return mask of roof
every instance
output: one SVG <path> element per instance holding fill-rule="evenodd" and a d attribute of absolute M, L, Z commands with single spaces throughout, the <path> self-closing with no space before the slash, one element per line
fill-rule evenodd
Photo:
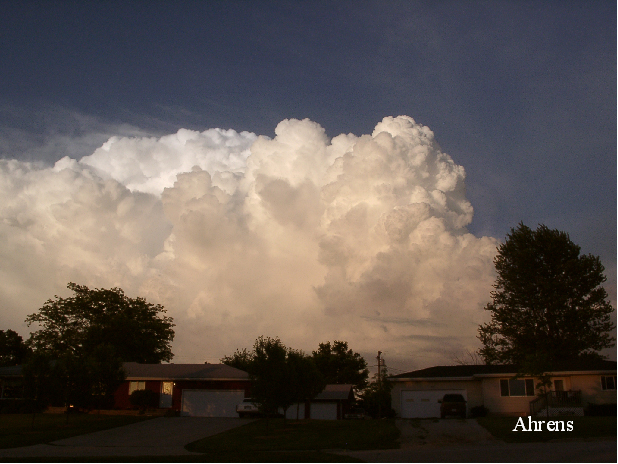
<path fill-rule="evenodd" d="M 231 380 L 249 380 L 249 376 L 247 372 L 235 368 L 224 364 L 141 364 L 133 362 L 123 363 L 126 374 L 126 380 Z"/>
<path fill-rule="evenodd" d="M 437 366 L 391 376 L 389 378 L 396 381 L 399 379 L 420 378 L 424 379 L 435 378 L 469 378 L 499 375 L 516 375 L 519 371 L 518 366 L 514 365 L 457 365 L 455 366 Z M 616 361 L 597 360 L 589 361 L 566 362 L 561 365 L 556 365 L 552 372 L 589 372 L 616 371 L 617 365 Z"/>
<path fill-rule="evenodd" d="M 352 391 L 353 385 L 351 384 L 328 384 L 319 394 L 315 396 L 314 400 L 345 400 L 349 399 Z"/>

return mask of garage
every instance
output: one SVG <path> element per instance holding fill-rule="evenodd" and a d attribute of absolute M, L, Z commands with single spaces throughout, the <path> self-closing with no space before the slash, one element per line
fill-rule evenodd
<path fill-rule="evenodd" d="M 337 420 L 337 403 L 318 403 L 312 402 L 310 406 L 310 419 L 329 420 Z"/>
<path fill-rule="evenodd" d="M 199 390 L 185 389 L 182 393 L 181 415 L 186 416 L 209 417 L 238 417 L 236 410 L 236 406 L 244 400 L 245 394 L 245 390 Z"/>
<path fill-rule="evenodd" d="M 461 394 L 467 402 L 467 390 L 403 390 L 401 393 L 401 418 L 421 418 L 440 417 L 440 402 L 445 394 Z"/>

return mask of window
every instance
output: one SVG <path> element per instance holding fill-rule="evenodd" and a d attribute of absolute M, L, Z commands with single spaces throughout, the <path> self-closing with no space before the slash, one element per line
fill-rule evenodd
<path fill-rule="evenodd" d="M 145 381 L 131 381 L 129 385 L 129 394 L 130 396 L 133 391 L 140 390 L 145 390 Z"/>
<path fill-rule="evenodd" d="M 601 376 L 601 380 L 602 390 L 616 390 L 616 376 Z"/>
<path fill-rule="evenodd" d="M 533 379 L 501 379 L 500 384 L 501 396 L 506 397 L 513 397 L 534 396 L 534 384 Z"/>

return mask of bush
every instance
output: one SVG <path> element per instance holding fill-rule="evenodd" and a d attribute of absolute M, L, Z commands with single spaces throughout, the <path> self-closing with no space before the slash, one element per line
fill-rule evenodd
<path fill-rule="evenodd" d="M 89 398 L 86 406 L 88 410 L 108 410 L 113 409 L 114 403 L 114 399 L 113 395 L 93 395 Z"/>
<path fill-rule="evenodd" d="M 33 400 L 29 399 L 4 399 L 0 401 L 0 414 L 17 414 L 34 413 L 39 412 L 43 409 Z"/>
<path fill-rule="evenodd" d="M 129 398 L 130 403 L 134 406 L 138 407 L 140 410 L 144 410 L 148 408 L 157 408 L 159 401 L 159 394 L 153 391 L 149 390 L 137 390 L 132 392 Z"/>
<path fill-rule="evenodd" d="M 587 408 L 585 411 L 585 416 L 617 416 L 617 404 L 613 403 L 607 404 L 601 404 L 589 403 Z"/>
<path fill-rule="evenodd" d="M 470 412 L 472 417 L 486 417 L 489 412 L 488 408 L 487 408 L 483 406 L 476 406 L 471 408 Z"/>

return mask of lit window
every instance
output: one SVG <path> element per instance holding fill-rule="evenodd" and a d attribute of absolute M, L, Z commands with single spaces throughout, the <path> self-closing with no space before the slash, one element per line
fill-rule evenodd
<path fill-rule="evenodd" d="M 602 390 L 616 390 L 616 376 L 601 376 L 601 380 Z"/>
<path fill-rule="evenodd" d="M 130 396 L 133 391 L 140 390 L 145 390 L 145 381 L 131 381 L 129 384 L 129 394 Z"/>
<path fill-rule="evenodd" d="M 506 397 L 513 397 L 534 396 L 534 384 L 533 379 L 501 379 L 500 384 L 501 396 Z"/>

